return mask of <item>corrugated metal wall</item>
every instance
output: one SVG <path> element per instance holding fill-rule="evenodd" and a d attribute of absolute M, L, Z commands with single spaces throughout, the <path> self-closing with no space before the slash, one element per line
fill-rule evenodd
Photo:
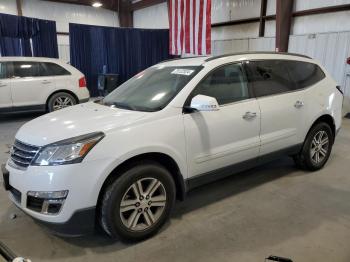
<path fill-rule="evenodd" d="M 350 65 L 347 65 L 346 60 L 350 55 L 350 31 L 348 32 L 320 33 L 316 34 L 298 35 L 294 35 L 290 36 L 289 45 L 289 52 L 304 54 L 318 60 L 326 68 L 341 87 L 346 97 L 345 104 L 347 111 L 350 111 Z M 273 51 L 275 46 L 275 37 L 265 37 L 263 38 L 233 39 L 231 40 L 216 40 L 212 41 L 213 51 L 213 55 L 227 54 L 228 53 L 250 51 Z"/>

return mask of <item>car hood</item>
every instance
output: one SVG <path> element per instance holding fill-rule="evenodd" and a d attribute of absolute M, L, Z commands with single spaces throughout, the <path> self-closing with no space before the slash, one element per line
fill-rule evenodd
<path fill-rule="evenodd" d="M 69 138 L 100 131 L 107 133 L 112 130 L 125 126 L 129 126 L 150 114 L 144 112 L 125 110 L 101 105 L 91 102 L 71 107 L 47 114 L 30 121 L 22 126 L 16 135 L 16 139 L 28 144 L 39 146 L 45 145 Z"/>

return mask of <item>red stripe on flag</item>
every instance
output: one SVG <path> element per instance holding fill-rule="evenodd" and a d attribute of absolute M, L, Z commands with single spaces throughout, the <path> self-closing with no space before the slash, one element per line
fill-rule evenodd
<path fill-rule="evenodd" d="M 211 54 L 211 0 L 207 0 L 206 19 L 206 54 Z"/>
<path fill-rule="evenodd" d="M 175 50 L 175 54 L 178 55 L 178 45 L 177 47 L 178 39 L 178 15 L 179 17 L 178 8 L 178 1 L 180 0 L 175 0 L 175 11 L 173 15 L 174 15 L 175 21 L 174 31 L 175 33 L 174 37 L 175 39 L 174 38 Z"/>
<path fill-rule="evenodd" d="M 174 0 L 169 0 L 168 6 L 169 20 L 169 53 L 172 54 L 172 42 L 173 44 L 172 33 L 173 28 L 172 19 L 172 1 Z"/>
<path fill-rule="evenodd" d="M 192 18 L 193 22 L 192 20 L 193 24 L 193 52 L 195 55 L 196 51 L 196 44 L 195 29 L 196 8 L 196 0 L 193 0 Z"/>
<path fill-rule="evenodd" d="M 190 53 L 190 0 L 186 0 L 186 12 L 185 29 L 185 51 L 186 53 Z"/>
<path fill-rule="evenodd" d="M 202 36 L 203 20 L 203 9 L 204 9 L 203 5 L 203 1 L 202 0 L 198 2 L 200 3 L 199 7 L 199 18 L 198 35 L 198 54 L 201 55 L 202 55 Z"/>
<path fill-rule="evenodd" d="M 181 0 L 180 5 L 180 19 L 181 23 L 180 26 L 180 53 L 183 53 L 184 41 L 184 18 L 183 20 L 184 16 L 184 0 Z"/>

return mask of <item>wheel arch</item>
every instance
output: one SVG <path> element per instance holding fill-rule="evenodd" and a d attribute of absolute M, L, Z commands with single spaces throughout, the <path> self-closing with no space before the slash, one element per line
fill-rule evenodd
<path fill-rule="evenodd" d="M 333 139 L 333 143 L 336 135 L 336 127 L 334 118 L 329 114 L 324 114 L 320 116 L 313 122 L 313 123 L 308 132 L 309 135 L 309 133 L 312 128 L 313 127 L 317 124 L 321 122 L 327 123 L 330 127 L 332 131 Z"/>
<path fill-rule="evenodd" d="M 109 174 L 104 181 L 100 190 L 97 201 L 97 205 L 99 206 L 100 202 L 107 187 L 117 179 L 121 174 L 134 165 L 139 164 L 146 161 L 151 161 L 156 162 L 164 167 L 169 171 L 173 178 L 175 183 L 176 189 L 176 198 L 180 200 L 184 200 L 186 192 L 186 188 L 185 181 L 178 165 L 176 161 L 170 156 L 164 153 L 156 152 L 145 153 L 139 154 L 125 160 L 116 166 Z"/>
<path fill-rule="evenodd" d="M 65 89 L 58 89 L 60 90 L 56 90 L 47 97 L 45 107 L 47 111 L 48 109 L 48 103 L 51 97 L 56 94 L 61 92 L 66 93 L 67 93 L 73 96 L 76 101 L 77 105 L 79 103 L 79 99 L 77 95 L 73 92 L 69 90 Z"/>

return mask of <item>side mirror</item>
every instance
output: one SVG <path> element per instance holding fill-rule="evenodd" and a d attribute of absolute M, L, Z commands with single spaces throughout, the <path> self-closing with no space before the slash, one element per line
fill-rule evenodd
<path fill-rule="evenodd" d="M 219 109 L 219 105 L 216 99 L 213 97 L 202 95 L 198 95 L 194 97 L 193 98 L 191 102 L 190 108 L 199 111 L 218 111 Z"/>

